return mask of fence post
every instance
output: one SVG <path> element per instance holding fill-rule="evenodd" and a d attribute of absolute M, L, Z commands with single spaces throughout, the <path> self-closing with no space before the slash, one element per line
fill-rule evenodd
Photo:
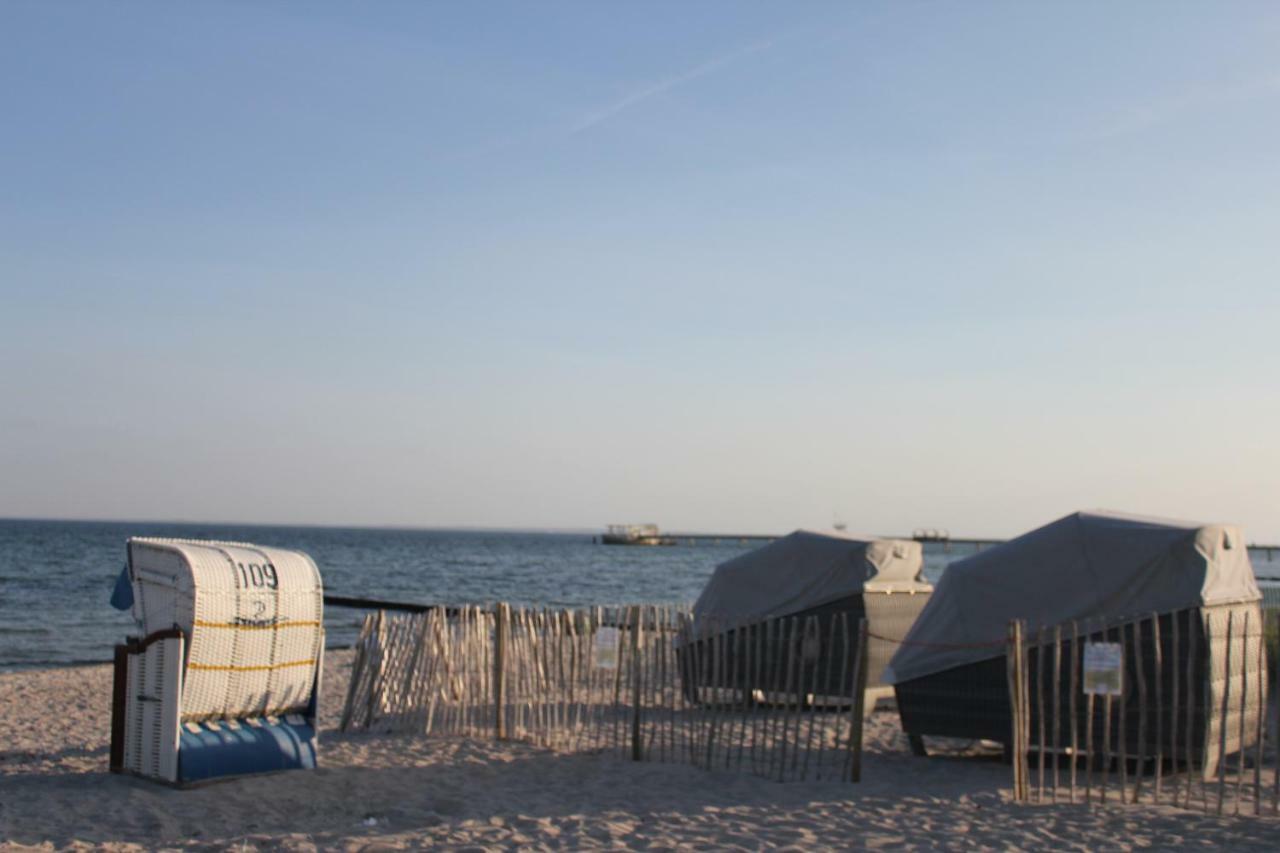
<path fill-rule="evenodd" d="M 1195 677 L 1195 661 L 1199 638 L 1195 622 L 1199 611 L 1189 608 L 1184 611 L 1186 618 L 1187 656 L 1185 661 L 1186 703 L 1186 716 L 1184 753 L 1187 764 L 1186 808 L 1191 808 L 1196 758 L 1196 747 L 1193 736 L 1197 694 L 1209 675 L 1206 675 L 1197 681 Z M 1203 703 L 1205 708 L 1201 712 L 1204 717 L 1205 729 L 1201 739 L 1200 759 L 1202 773 L 1207 751 L 1202 748 L 1207 741 L 1209 716 L 1207 710 L 1207 703 Z M 1204 628 L 1204 644 L 1208 646 L 1209 636 L 1209 629 L 1206 621 Z"/>
<path fill-rule="evenodd" d="M 1150 616 L 1152 628 L 1152 641 L 1154 657 L 1155 687 L 1154 717 L 1156 724 L 1155 742 L 1156 746 L 1154 776 L 1154 802 L 1159 805 L 1162 785 L 1162 769 L 1164 753 L 1164 722 L 1163 659 L 1162 639 L 1158 614 L 1154 612 Z"/>
<path fill-rule="evenodd" d="M 1237 773 L 1237 780 L 1235 796 L 1234 814 L 1238 816 L 1241 812 L 1241 802 L 1244 792 L 1243 784 L 1246 774 L 1246 757 L 1247 721 L 1246 716 L 1249 704 L 1248 653 L 1248 642 L 1250 623 L 1250 611 L 1246 609 L 1243 614 L 1244 618 L 1241 633 L 1241 646 L 1240 653 L 1241 665 L 1239 743 Z M 1231 677 L 1230 671 L 1227 679 Z"/>
<path fill-rule="evenodd" d="M 1017 620 L 1011 620 L 1007 626 L 1006 647 L 1006 672 L 1010 711 L 1010 738 L 1008 754 L 1012 768 L 1014 801 L 1018 801 L 1020 792 L 1019 764 L 1015 757 L 1018 745 L 1019 720 L 1018 716 L 1019 704 L 1019 692 L 1017 682 Z"/>
<path fill-rule="evenodd" d="M 385 621 L 385 610 L 377 611 L 374 633 L 375 638 L 374 658 L 375 664 L 372 670 L 372 678 L 369 691 L 367 710 L 367 729 L 372 729 L 377 718 L 381 712 L 383 684 L 387 654 L 387 635 Z"/>
<path fill-rule="evenodd" d="M 1020 620 L 1019 637 L 1024 643 L 1021 648 L 1019 657 L 1022 712 L 1022 740 L 1023 750 L 1019 757 L 1022 763 L 1021 772 L 1024 787 L 1023 794 L 1024 801 L 1030 801 L 1030 767 L 1029 754 L 1031 743 L 1031 710 L 1029 666 L 1025 640 L 1026 624 L 1025 620 Z"/>
<path fill-rule="evenodd" d="M 364 674 L 368 644 L 368 640 L 372 627 L 374 618 L 373 614 L 366 614 L 363 620 L 361 630 L 356 641 L 351 673 L 343 711 L 339 727 L 340 731 L 345 732 L 350 731 L 354 720 L 356 702 L 359 701 L 358 689 Z"/>
<path fill-rule="evenodd" d="M 1071 751 L 1070 776 L 1070 790 L 1069 803 L 1076 803 L 1077 791 L 1078 765 L 1080 752 L 1079 741 L 1079 721 L 1078 714 L 1079 678 L 1082 650 L 1078 621 L 1073 619 L 1072 623 L 1071 658 L 1069 662 L 1069 702 Z M 1091 746 L 1087 754 L 1092 760 L 1092 751 Z"/>
<path fill-rule="evenodd" d="M 1254 798 L 1254 814 L 1258 816 L 1262 815 L 1262 770 L 1264 758 L 1265 728 L 1264 724 L 1267 711 L 1267 673 L 1265 639 L 1266 619 L 1267 611 L 1259 610 L 1259 628 L 1257 650 L 1257 700 L 1255 722 Z"/>
<path fill-rule="evenodd" d="M 866 618 L 861 618 L 858 625 L 858 639 L 857 656 L 855 660 L 853 706 L 850 739 L 851 760 L 850 769 L 850 782 L 855 783 L 861 782 L 861 774 L 866 687 L 868 679 L 868 628 Z"/>
<path fill-rule="evenodd" d="M 1218 789 L 1216 813 L 1221 816 L 1224 812 L 1226 780 L 1228 765 L 1226 758 L 1227 750 L 1231 687 L 1232 645 L 1235 611 L 1228 611 L 1226 637 L 1223 669 L 1224 673 L 1224 684 L 1221 705 L 1221 718 L 1219 726 L 1219 744 L 1217 756 Z M 1212 647 L 1210 647 L 1208 662 L 1210 677 L 1208 684 L 1212 686 L 1213 662 Z"/>
<path fill-rule="evenodd" d="M 642 629 L 642 608 L 634 605 L 631 609 L 631 625 L 632 629 L 631 644 L 632 667 L 631 672 L 633 685 L 632 694 L 632 703 L 633 707 L 631 733 L 631 755 L 633 761 L 642 761 L 641 713 L 642 688 L 640 670 L 640 633 Z"/>
<path fill-rule="evenodd" d="M 1053 636 L 1052 717 L 1052 802 L 1056 804 L 1059 798 L 1060 776 L 1059 758 L 1061 750 L 1061 721 L 1062 645 L 1063 641 L 1061 624 L 1054 626 Z"/>
<path fill-rule="evenodd" d="M 1045 795 L 1045 764 L 1046 726 L 1045 699 L 1045 650 L 1046 642 L 1044 625 L 1038 627 L 1036 638 L 1037 646 L 1036 652 L 1037 670 L 1035 682 L 1036 704 L 1038 715 L 1038 742 L 1037 753 L 1038 765 L 1037 802 L 1043 802 Z"/>
<path fill-rule="evenodd" d="M 501 603 L 494 608 L 495 619 L 494 626 L 494 653 L 493 692 L 495 708 L 495 739 L 504 741 L 507 736 L 505 708 L 505 683 L 504 679 L 507 637 L 507 628 L 509 617 L 509 604 Z"/>
<path fill-rule="evenodd" d="M 1010 620 L 1006 650 L 1008 683 L 1010 702 L 1010 756 L 1013 767 L 1013 799 L 1018 802 L 1025 802 L 1029 797 L 1029 786 L 1025 770 L 1026 746 L 1024 736 L 1029 730 L 1026 726 L 1026 704 L 1027 694 L 1023 682 L 1025 675 L 1023 664 L 1023 630 L 1021 620 Z"/>
<path fill-rule="evenodd" d="M 1135 758 L 1136 764 L 1133 798 L 1132 802 L 1136 804 L 1140 798 L 1147 755 L 1147 692 L 1146 667 L 1143 654 L 1142 635 L 1142 619 L 1136 619 L 1131 625 L 1131 635 L 1133 643 L 1133 657 L 1137 678 L 1139 717 L 1137 733 L 1138 741 Z"/>
<path fill-rule="evenodd" d="M 1272 810 L 1273 815 L 1280 814 L 1280 766 L 1276 766 L 1273 773 Z M 1272 690 L 1277 694 L 1277 700 L 1271 703 L 1274 710 L 1273 714 L 1272 729 L 1273 737 L 1280 738 L 1280 684 Z M 1273 624 L 1277 621 L 1277 614 L 1264 610 L 1264 616 L 1270 616 Z M 1280 666 L 1277 666 L 1277 680 L 1280 681 Z M 1264 646 L 1266 642 L 1265 635 L 1266 631 L 1264 618 Z M 1264 657 L 1263 667 L 1266 671 L 1266 661 Z M 1266 709 L 1265 703 L 1261 713 L 1265 713 Z"/>

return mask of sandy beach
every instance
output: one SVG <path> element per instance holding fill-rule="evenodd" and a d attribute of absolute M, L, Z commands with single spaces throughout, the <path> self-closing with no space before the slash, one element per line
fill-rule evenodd
<path fill-rule="evenodd" d="M 349 651 L 327 657 L 321 769 L 229 781 L 183 791 L 107 772 L 110 668 L 102 665 L 0 674 L 0 833 L 5 849 L 99 847 L 109 849 L 402 849 L 435 845 L 456 849 L 838 849 L 842 848 L 1069 849 L 1273 848 L 1280 823 L 1273 819 L 1211 817 L 1167 807 L 1020 806 L 1009 802 L 1009 771 L 1000 762 L 978 758 L 914 758 L 908 753 L 893 710 L 879 710 L 869 717 L 863 783 L 820 782 L 780 784 L 733 772 L 709 772 L 681 765 L 627 762 L 599 755 L 566 755 L 517 743 L 337 733 L 334 728 L 351 662 Z"/>

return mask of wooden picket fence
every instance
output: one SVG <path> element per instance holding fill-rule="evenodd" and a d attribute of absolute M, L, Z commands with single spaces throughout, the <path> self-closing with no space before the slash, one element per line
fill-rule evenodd
<path fill-rule="evenodd" d="M 370 613 L 362 625 L 341 725 L 342 730 L 516 739 L 560 750 L 602 752 L 635 760 L 688 763 L 699 767 L 742 771 L 781 781 L 801 779 L 860 780 L 867 648 L 866 623 L 847 614 L 773 619 L 747 628 L 694 622 L 688 609 L 668 606 L 599 607 L 575 610 L 522 609 L 499 604 L 496 608 L 436 608 L 420 613 Z"/>
<path fill-rule="evenodd" d="M 1011 622 L 1007 649 L 1008 679 L 1012 717 L 1013 799 L 1041 803 L 1128 803 L 1167 804 L 1219 814 L 1280 814 L 1280 775 L 1277 771 L 1277 736 L 1280 731 L 1280 705 L 1276 702 L 1274 673 L 1268 669 L 1268 643 L 1275 644 L 1280 614 L 1250 604 L 1146 615 L 1118 625 L 1077 622 L 1040 628 L 1030 635 L 1022 622 Z M 1103 644 L 1119 650 L 1120 672 L 1091 674 L 1088 669 L 1089 646 Z"/>

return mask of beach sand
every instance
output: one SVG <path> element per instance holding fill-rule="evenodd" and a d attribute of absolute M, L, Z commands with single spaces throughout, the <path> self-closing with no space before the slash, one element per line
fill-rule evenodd
<path fill-rule="evenodd" d="M 111 669 L 104 665 L 0 674 L 0 847 L 103 847 L 113 849 L 399 849 L 437 845 L 450 848 L 651 849 L 867 848 L 1042 849 L 1224 848 L 1276 849 L 1280 822 L 1272 818 L 1218 818 L 1166 806 L 1106 807 L 1019 805 L 1009 802 L 1010 769 L 997 761 L 968 757 L 922 759 L 910 756 L 893 710 L 879 710 L 868 719 L 863 783 L 818 782 L 781 784 L 730 771 L 709 772 L 684 765 L 628 762 L 600 755 L 566 755 L 518 743 L 337 733 L 334 729 L 350 668 L 350 652 L 327 655 L 321 769 L 248 778 L 183 790 L 107 773 Z"/>

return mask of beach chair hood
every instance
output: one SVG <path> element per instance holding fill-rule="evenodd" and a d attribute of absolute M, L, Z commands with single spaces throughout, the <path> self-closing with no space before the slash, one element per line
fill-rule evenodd
<path fill-rule="evenodd" d="M 713 623 L 727 627 L 793 614 L 870 590 L 885 592 L 928 592 L 932 587 L 922 579 L 922 546 L 913 541 L 857 537 L 798 530 L 767 545 L 720 564 L 693 607 L 695 623 Z"/>
<path fill-rule="evenodd" d="M 1094 628 L 1118 625 L 1133 619 L 1206 605 L 1256 601 L 1261 598 L 1241 531 L 1233 525 L 1196 523 L 1099 511 L 1074 513 L 1017 538 L 951 564 L 886 671 L 886 682 L 897 683 L 1004 655 L 1008 622 L 1024 618 L 1028 632 L 1090 617 Z"/>
<path fill-rule="evenodd" d="M 185 633 L 187 658 L 183 700 L 184 714 L 194 718 L 233 717 L 250 713 L 273 714 L 305 707 L 311 698 L 312 686 L 323 649 L 323 583 L 314 561 L 304 553 L 243 543 L 142 538 L 128 540 L 128 570 L 132 587 L 132 613 L 144 635 L 174 627 Z"/>

